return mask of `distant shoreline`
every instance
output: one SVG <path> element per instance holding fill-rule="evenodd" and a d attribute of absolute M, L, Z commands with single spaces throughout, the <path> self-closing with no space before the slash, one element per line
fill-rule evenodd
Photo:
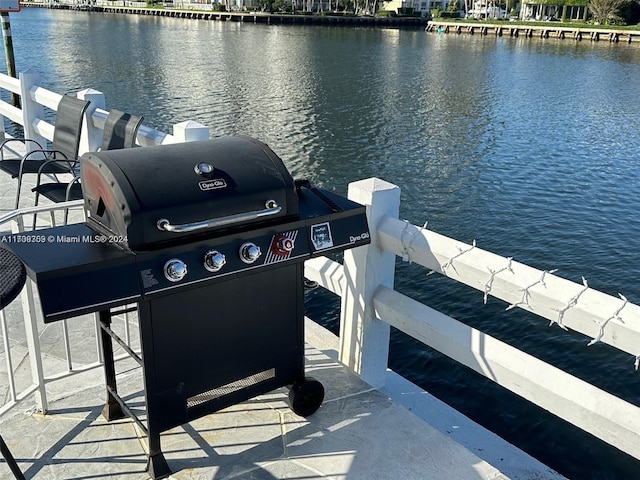
<path fill-rule="evenodd" d="M 92 6 L 84 4 L 73 5 L 63 4 L 51 5 L 34 2 L 22 2 L 21 7 L 30 7 L 77 10 L 107 13 L 119 13 L 177 18 L 229 21 L 245 23 L 256 23 L 278 25 L 283 24 L 340 26 L 415 27 L 425 28 L 427 24 L 425 19 L 418 17 L 383 17 L 327 14 L 323 15 L 312 14 L 307 15 L 254 12 L 219 12 L 191 9 L 187 10 L 170 8 L 155 8 L 124 6 L 108 6 L 100 5 Z"/>

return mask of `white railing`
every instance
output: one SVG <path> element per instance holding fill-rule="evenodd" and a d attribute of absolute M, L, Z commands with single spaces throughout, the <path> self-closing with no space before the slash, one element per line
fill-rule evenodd
<path fill-rule="evenodd" d="M 350 184 L 348 197 L 367 206 L 372 236 L 372 245 L 345 252 L 343 266 L 325 258 L 310 259 L 305 266 L 305 276 L 341 296 L 340 359 L 372 386 L 379 387 L 383 384 L 388 360 L 389 326 L 398 329 L 636 458 L 640 458 L 640 408 L 602 390 L 559 369 L 393 290 L 395 260 L 398 256 L 479 290 L 486 296 L 492 296 L 508 302 L 509 307 L 527 310 L 563 328 L 577 331 L 592 339 L 590 344 L 600 341 L 633 355 L 637 367 L 640 350 L 640 307 L 627 301 L 624 297 L 615 297 L 590 289 L 586 282 L 579 284 L 494 254 L 416 226 L 398 220 L 399 188 L 378 179 L 370 179 Z"/>
<path fill-rule="evenodd" d="M 62 95 L 48 90 L 39 85 L 40 79 L 39 72 L 29 71 L 19 73 L 19 79 L 0 74 L 0 87 L 20 95 L 22 108 L 17 108 L 4 101 L 0 101 L 0 115 L 24 127 L 25 136 L 44 143 L 53 139 L 54 126 L 48 119 L 45 109 L 55 112 Z M 86 89 L 77 93 L 77 97 L 91 101 L 87 111 L 80 148 L 80 154 L 96 150 L 100 147 L 104 122 L 108 114 L 104 93 L 91 89 Z M 173 125 L 173 134 L 168 134 L 144 125 L 140 126 L 137 137 L 137 143 L 141 146 L 149 146 L 205 139 L 209 138 L 209 128 L 191 120 Z"/>
<path fill-rule="evenodd" d="M 95 369 L 103 365 L 97 328 L 88 333 L 96 344 L 95 356 L 88 360 L 75 360 L 67 321 L 60 322 L 61 333 L 60 340 L 65 348 L 63 358 L 56 358 L 54 363 L 49 355 L 47 364 L 56 363 L 58 368 L 48 370 L 43 359 L 48 356 L 42 352 L 40 346 L 40 336 L 45 329 L 41 318 L 37 295 L 33 285 L 28 281 L 22 293 L 22 313 L 19 317 L 24 327 L 24 336 L 16 324 L 16 315 L 7 315 L 0 318 L 2 330 L 4 362 L 7 377 L 6 390 L 0 390 L 0 395 L 4 395 L 4 401 L 0 401 L 0 416 L 31 394 L 35 394 L 36 407 L 45 413 L 48 407 L 46 386 L 62 378 Z M 55 111 L 62 96 L 39 85 L 40 76 L 36 71 L 21 72 L 18 79 L 0 74 L 0 88 L 21 96 L 21 109 L 0 100 L 0 125 L 4 126 L 4 117 L 23 127 L 26 138 L 31 138 L 45 144 L 53 139 L 54 126 L 48 119 Z M 17 235 L 31 229 L 36 215 L 40 218 L 44 214 L 50 217 L 50 223 L 37 222 L 39 226 L 55 226 L 58 222 L 55 214 L 66 209 L 77 210 L 75 221 L 82 221 L 82 201 L 77 201 L 15 210 L 0 216 L 0 237 L 9 233 Z M 104 125 L 108 112 L 105 108 L 105 98 L 102 93 L 91 89 L 79 91 L 77 97 L 91 101 L 83 126 L 80 153 L 97 150 L 101 145 Z M 137 143 L 142 146 L 148 146 L 204 139 L 209 138 L 209 129 L 198 123 L 189 121 L 174 125 L 172 136 L 141 124 L 137 137 Z M 131 322 L 135 322 L 135 317 L 124 314 L 115 318 L 122 320 L 123 338 L 131 348 Z M 26 152 L 19 148 L 11 152 L 18 157 Z M 2 179 L 10 184 L 11 180 L 8 176 Z M 125 353 L 116 358 L 128 358 Z M 85 337 L 83 342 L 92 340 Z"/>
<path fill-rule="evenodd" d="M 24 355 L 16 351 L 22 340 L 20 337 L 13 339 L 8 334 L 14 330 L 7 327 L 5 315 L 2 319 L 2 327 L 7 381 L 10 387 L 6 401 L 0 408 L 0 415 L 5 413 L 30 394 L 35 393 L 35 401 L 37 408 L 45 412 L 47 408 L 46 390 L 45 385 L 50 379 L 45 376 L 38 331 L 38 308 L 36 304 L 36 294 L 31 282 L 27 282 L 21 294 L 23 319 L 25 334 L 24 340 L 27 345 L 27 353 L 31 374 L 31 382 L 17 390 L 19 372 L 12 366 L 23 362 L 14 362 L 14 357 Z M 63 207 L 56 205 L 42 206 L 22 209 L 0 216 L 0 229 L 4 230 L 5 225 L 11 225 L 10 234 L 6 232 L 1 236 L 12 235 L 18 235 L 26 231 L 25 224 L 25 217 L 29 225 L 33 215 L 44 213 L 51 213 L 52 222 L 55 226 L 55 218 L 54 211 L 63 208 L 76 209 L 82 206 L 82 201 L 65 203 Z M 69 338 L 66 325 L 63 325 L 64 332 L 63 339 L 67 356 L 68 374 L 73 371 L 69 345 Z"/>

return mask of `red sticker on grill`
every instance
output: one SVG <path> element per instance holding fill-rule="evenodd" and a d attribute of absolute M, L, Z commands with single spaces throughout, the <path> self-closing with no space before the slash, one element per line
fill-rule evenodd
<path fill-rule="evenodd" d="M 282 233 L 276 235 L 272 238 L 268 253 L 265 258 L 264 264 L 270 264 L 289 259 L 295 247 L 295 241 L 297 237 L 298 230 Z"/>

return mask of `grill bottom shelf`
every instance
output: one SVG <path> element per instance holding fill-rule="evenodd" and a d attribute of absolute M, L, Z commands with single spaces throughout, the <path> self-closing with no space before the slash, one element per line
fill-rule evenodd
<path fill-rule="evenodd" d="M 215 388 L 197 395 L 187 398 L 187 408 L 191 408 L 200 405 L 209 401 L 217 399 L 255 385 L 267 380 L 275 378 L 275 369 L 273 368 L 251 375 L 250 375 L 242 379 L 232 382 L 221 387 Z"/>

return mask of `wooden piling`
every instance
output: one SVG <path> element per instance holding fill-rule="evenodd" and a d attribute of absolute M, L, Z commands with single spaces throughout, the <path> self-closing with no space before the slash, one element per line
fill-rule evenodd
<path fill-rule="evenodd" d="M 7 71 L 7 74 L 12 77 L 16 78 L 16 71 L 14 53 L 9 16 L 9 12 L 3 10 L 0 14 L 0 18 L 2 25 L 2 31 Z M 20 103 L 20 96 L 13 92 L 12 91 L 10 95 L 12 105 L 17 108 L 21 108 Z"/>

